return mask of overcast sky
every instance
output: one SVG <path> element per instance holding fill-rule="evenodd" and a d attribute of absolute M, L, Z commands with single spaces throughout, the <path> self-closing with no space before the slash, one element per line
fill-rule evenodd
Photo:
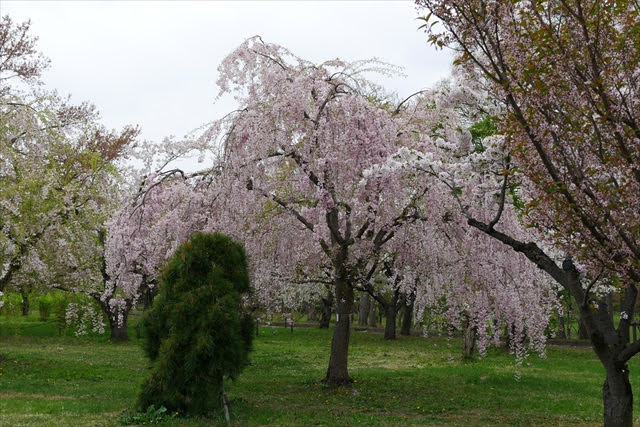
<path fill-rule="evenodd" d="M 72 95 L 75 101 L 89 100 L 99 108 L 105 125 L 112 128 L 134 123 L 141 126 L 143 138 L 157 141 L 168 135 L 181 136 L 235 108 L 232 100 L 223 99 L 215 103 L 217 67 L 223 58 L 248 37 L 258 34 L 266 41 L 281 44 L 300 57 L 317 62 L 335 58 L 354 60 L 374 57 L 405 67 L 406 78 L 378 80 L 402 98 L 447 76 L 450 70 L 450 55 L 445 51 L 437 51 L 427 44 L 425 34 L 418 30 L 418 14 L 412 1 L 337 1 L 231 2 L 215 1 L 205 2 L 99 1 L 36 2 L 0 0 L 0 11 L 19 22 L 31 19 L 33 33 L 39 37 L 39 49 L 53 61 L 44 78 L 47 86 Z"/>

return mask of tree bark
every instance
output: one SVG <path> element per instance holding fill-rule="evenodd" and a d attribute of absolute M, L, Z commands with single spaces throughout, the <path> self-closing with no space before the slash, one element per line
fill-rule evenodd
<path fill-rule="evenodd" d="M 129 339 L 126 327 L 127 325 L 129 312 L 133 305 L 132 300 L 127 300 L 124 313 L 122 313 L 123 319 L 122 325 L 119 325 L 117 309 L 113 313 L 113 308 L 105 301 L 103 301 L 100 294 L 95 293 L 91 295 L 101 308 L 106 314 L 110 325 L 110 338 L 115 341 L 128 341 Z M 107 272 L 106 258 L 103 250 L 103 255 L 101 261 L 101 273 L 103 281 L 103 288 L 106 289 L 106 285 L 110 278 L 109 274 Z M 99 241 L 101 246 L 105 249 L 106 241 L 106 230 L 101 228 L 98 232 Z M 146 278 L 142 279 L 146 282 Z M 146 285 L 145 288 L 149 289 Z"/>
<path fill-rule="evenodd" d="M 128 341 L 129 339 L 128 333 L 126 328 L 127 326 L 129 312 L 132 306 L 132 302 L 128 300 L 124 312 L 122 313 L 123 319 L 122 325 L 119 325 L 117 308 L 115 312 L 109 304 L 101 299 L 101 295 L 97 293 L 91 294 L 91 295 L 98 304 L 108 319 L 110 328 L 110 338 L 115 341 Z"/>
<path fill-rule="evenodd" d="M 319 321 L 318 320 L 317 311 L 315 306 L 312 304 L 310 304 L 306 311 L 307 315 L 307 320 L 311 322 Z"/>
<path fill-rule="evenodd" d="M 505 349 L 510 350 L 512 346 L 513 335 L 515 335 L 515 333 L 514 326 L 512 325 L 507 324 L 505 327 Z"/>
<path fill-rule="evenodd" d="M 330 326 L 333 302 L 334 298 L 333 297 L 333 293 L 329 292 L 326 298 L 321 298 L 320 317 L 319 323 L 318 327 L 322 329 L 328 329 Z"/>
<path fill-rule="evenodd" d="M 396 339 L 396 333 L 397 307 L 397 303 L 395 299 L 385 307 L 385 313 L 386 321 L 384 333 L 384 340 L 391 340 Z"/>
<path fill-rule="evenodd" d="M 470 318 L 465 315 L 464 329 L 463 334 L 463 358 L 468 359 L 472 357 L 475 349 L 476 337 L 476 327 L 472 323 Z"/>
<path fill-rule="evenodd" d="M 589 335 L 586 327 L 583 320 L 580 317 L 579 320 L 578 339 L 589 339 Z"/>
<path fill-rule="evenodd" d="M 110 338 L 115 341 L 123 342 L 129 340 L 127 329 L 127 324 L 128 316 L 124 316 L 122 325 L 119 324 L 117 320 L 113 320 L 111 315 L 109 315 L 110 334 Z"/>
<path fill-rule="evenodd" d="M 565 323 L 564 319 L 564 315 L 560 314 L 558 314 L 558 333 L 557 335 L 559 339 L 566 339 L 567 337 Z"/>
<path fill-rule="evenodd" d="M 24 286 L 20 286 L 20 293 L 22 297 L 22 316 L 28 316 L 30 311 L 30 308 L 29 295 L 27 291 Z"/>
<path fill-rule="evenodd" d="M 604 416 L 604 423 L 605 427 L 631 427 L 633 424 L 633 397 L 631 385 L 629 381 L 629 371 L 626 364 L 621 367 L 610 366 L 607 370 L 607 376 L 603 386 Z"/>
<path fill-rule="evenodd" d="M 401 329 L 400 334 L 406 336 L 410 335 L 413 321 L 413 315 L 415 299 L 415 295 L 413 292 L 409 297 L 409 304 L 404 306 L 403 316 Z"/>
<path fill-rule="evenodd" d="M 372 299 L 370 300 L 369 315 L 368 322 L 368 326 L 372 327 L 376 327 L 377 325 L 377 312 L 376 314 L 377 308 L 376 300 Z"/>
<path fill-rule="evenodd" d="M 348 373 L 348 349 L 350 337 L 350 316 L 353 305 L 354 295 L 353 289 L 347 282 L 344 277 L 337 276 L 335 280 L 335 287 L 336 309 L 337 319 L 332 339 L 329 364 L 325 379 L 322 381 L 328 384 L 339 386 L 349 384 L 353 382 Z"/>
<path fill-rule="evenodd" d="M 358 316 L 358 324 L 361 326 L 366 326 L 368 318 L 369 312 L 370 298 L 367 293 L 362 293 L 360 300 Z"/>

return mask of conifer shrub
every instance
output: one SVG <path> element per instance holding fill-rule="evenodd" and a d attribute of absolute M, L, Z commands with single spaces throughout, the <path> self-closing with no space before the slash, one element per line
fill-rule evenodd
<path fill-rule="evenodd" d="M 197 415 L 207 414 L 221 409 L 223 405 L 223 382 L 225 378 L 235 379 L 248 363 L 248 357 L 252 344 L 254 321 L 250 314 L 243 309 L 242 297 L 250 292 L 250 287 L 245 253 L 241 245 L 224 235 L 217 233 L 210 234 L 196 233 L 175 252 L 166 265 L 160 277 L 158 294 L 143 320 L 142 325 L 145 337 L 144 349 L 151 362 L 151 373 L 143 385 L 138 404 L 143 411 L 151 405 L 166 407 L 169 411 Z"/>

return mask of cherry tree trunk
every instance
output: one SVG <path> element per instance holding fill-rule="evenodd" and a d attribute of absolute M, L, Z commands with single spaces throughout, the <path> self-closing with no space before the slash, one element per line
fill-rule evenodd
<path fill-rule="evenodd" d="M 463 358 L 467 359 L 472 357 L 475 349 L 476 337 L 476 327 L 472 323 L 468 317 L 465 317 L 464 329 L 463 334 Z"/>
<path fill-rule="evenodd" d="M 605 427 L 631 427 L 633 423 L 633 397 L 631 385 L 629 381 L 629 372 L 628 368 L 625 364 L 622 368 L 613 366 L 607 368 L 607 376 L 603 386 L 604 416 L 604 423 Z"/>
<path fill-rule="evenodd" d="M 23 288 L 21 286 L 20 293 L 22 297 L 22 316 L 28 316 L 30 311 L 30 305 L 28 292 Z"/>
<path fill-rule="evenodd" d="M 116 317 L 115 321 L 110 314 L 109 316 L 110 334 L 110 338 L 115 341 L 128 341 L 129 337 L 126 329 L 128 317 L 124 316 L 122 324 L 120 325 Z"/>
<path fill-rule="evenodd" d="M 310 321 L 314 321 L 312 322 L 318 321 L 317 311 L 315 306 L 311 305 L 307 308 L 306 312 L 307 314 L 307 320 Z"/>
<path fill-rule="evenodd" d="M 350 337 L 350 316 L 354 297 L 353 290 L 344 278 L 336 278 L 335 283 L 336 311 L 337 317 L 331 345 L 329 364 L 326 376 L 323 382 L 333 385 L 344 385 L 352 383 L 353 381 L 348 374 L 348 349 Z"/>
<path fill-rule="evenodd" d="M 515 336 L 515 331 L 513 327 L 514 326 L 511 326 L 507 325 L 505 329 L 505 348 L 507 349 L 511 349 L 512 345 L 513 337 L 514 334 Z"/>
<path fill-rule="evenodd" d="M 385 307 L 385 313 L 386 321 L 384 335 L 384 340 L 389 340 L 396 339 L 396 332 L 397 310 L 397 305 L 394 301 Z"/>
<path fill-rule="evenodd" d="M 361 326 L 366 326 L 368 318 L 369 313 L 370 299 L 369 295 L 366 292 L 361 295 L 358 316 L 358 324 Z"/>
<path fill-rule="evenodd" d="M 558 314 L 558 333 L 557 337 L 560 339 L 566 339 L 567 337 L 566 328 L 564 319 L 564 315 L 560 314 Z"/>
<path fill-rule="evenodd" d="M 371 299 L 370 298 L 369 315 L 368 322 L 368 326 L 372 327 L 376 327 L 377 326 L 376 315 L 377 305 L 375 300 Z"/>
<path fill-rule="evenodd" d="M 583 320 L 581 319 L 579 319 L 579 323 L 578 336 L 579 339 L 589 339 L 589 335 L 586 327 Z"/>
<path fill-rule="evenodd" d="M 402 320 L 402 324 L 400 334 L 406 336 L 410 335 L 413 319 L 414 304 L 415 298 L 413 294 L 408 298 L 410 299 L 409 304 L 404 306 L 403 316 Z"/>
<path fill-rule="evenodd" d="M 115 310 L 106 302 L 100 298 L 100 294 L 95 293 L 91 295 L 98 304 L 109 321 L 110 331 L 110 338 L 115 341 L 128 341 L 129 337 L 127 331 L 128 314 L 131 307 L 131 303 L 127 304 L 126 308 L 122 313 L 123 320 L 121 325 L 118 321 L 119 313 Z"/>
<path fill-rule="evenodd" d="M 330 292 L 326 298 L 321 298 L 320 314 L 320 318 L 318 327 L 322 329 L 328 329 L 330 325 L 332 311 L 333 301 L 333 294 Z"/>

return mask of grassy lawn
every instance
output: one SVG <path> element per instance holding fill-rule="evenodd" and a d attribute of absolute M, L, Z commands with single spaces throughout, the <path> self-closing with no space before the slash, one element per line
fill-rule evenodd
<path fill-rule="evenodd" d="M 252 357 L 252 362 L 237 382 L 226 385 L 232 404 L 232 418 L 235 425 L 423 425 L 438 424 L 461 425 L 601 425 L 601 387 L 604 376 L 592 350 L 579 348 L 550 348 L 546 360 L 532 355 L 520 369 L 521 381 L 514 380 L 514 359 L 503 350 L 493 349 L 484 359 L 464 362 L 459 359 L 461 344 L 457 339 L 403 337 L 394 342 L 385 342 L 379 333 L 353 332 L 350 356 L 351 375 L 357 382 L 350 388 L 334 389 L 319 383 L 326 369 L 331 331 L 312 329 L 297 329 L 292 333 L 286 328 L 261 327 Z M 146 361 L 136 340 L 123 344 L 111 343 L 103 337 L 78 338 L 70 336 L 58 337 L 54 321 L 42 322 L 34 318 L 4 317 L 0 318 L 0 426 L 45 426 L 118 425 L 122 412 L 133 407 L 138 389 L 145 375 Z M 167 425 L 203 425 L 222 424 L 222 417 L 208 419 L 169 419 Z M 633 385 L 636 390 L 640 387 L 640 361 L 634 360 L 631 368 Z M 636 422 L 640 422 L 640 408 L 636 405 Z"/>

